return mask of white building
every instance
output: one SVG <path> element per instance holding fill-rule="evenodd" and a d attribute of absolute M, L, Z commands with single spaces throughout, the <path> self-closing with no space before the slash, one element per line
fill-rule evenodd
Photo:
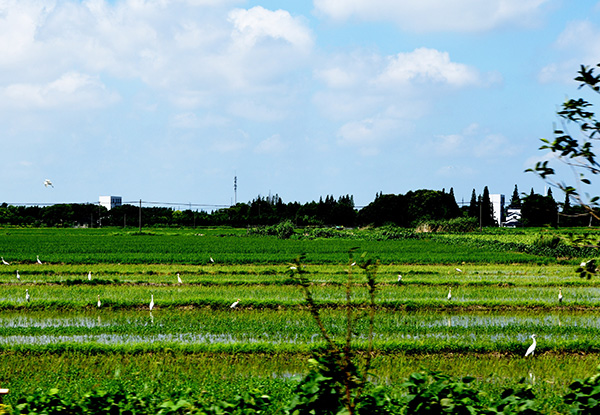
<path fill-rule="evenodd" d="M 519 208 L 510 208 L 510 206 L 507 210 L 506 216 L 506 220 L 503 225 L 503 226 L 508 227 L 516 227 L 521 226 L 521 209 Z"/>
<path fill-rule="evenodd" d="M 504 210 L 505 196 L 501 194 L 490 194 L 490 201 L 492 205 L 493 209 L 493 216 L 496 223 L 499 227 L 502 224 L 503 220 L 502 214 Z"/>
<path fill-rule="evenodd" d="M 100 196 L 99 199 L 99 204 L 109 210 L 115 207 L 123 205 L 122 204 L 122 197 L 120 196 Z"/>

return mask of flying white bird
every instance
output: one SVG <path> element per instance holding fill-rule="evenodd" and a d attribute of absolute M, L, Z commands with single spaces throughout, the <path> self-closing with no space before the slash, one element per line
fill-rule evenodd
<path fill-rule="evenodd" d="M 153 294 L 151 294 L 151 301 L 149 305 L 149 308 L 151 312 L 154 306 Z"/>
<path fill-rule="evenodd" d="M 447 297 L 448 300 L 451 300 L 452 299 L 451 288 L 450 286 L 449 291 Z"/>
<path fill-rule="evenodd" d="M 530 337 L 532 338 L 533 342 L 527 350 L 525 356 L 526 357 L 531 354 L 532 356 L 534 353 L 534 351 L 536 347 L 536 342 L 535 337 L 536 339 L 536 334 L 534 334 Z"/>
<path fill-rule="evenodd" d="M 236 308 L 240 301 L 239 297 L 236 302 L 235 300 L 235 302 L 231 304 L 230 308 Z"/>
<path fill-rule="evenodd" d="M 54 187 L 52 183 L 49 179 L 45 179 L 44 184 L 45 187 L 52 186 L 50 187 Z"/>
<path fill-rule="evenodd" d="M 36 258 L 37 264 L 42 264 L 41 260 L 39 259 L 39 255 L 36 255 Z"/>
<path fill-rule="evenodd" d="M 6 265 L 11 265 L 2 257 L 0 257 L 3 264 Z"/>
<path fill-rule="evenodd" d="M 461 269 L 457 268 L 454 269 L 458 272 L 462 272 L 461 273 L 463 272 Z"/>
<path fill-rule="evenodd" d="M 30 300 L 30 295 L 27 288 L 26 290 L 26 294 L 25 298 L 28 303 Z"/>
<path fill-rule="evenodd" d="M 97 302 L 97 307 L 100 308 L 101 306 L 101 302 L 98 294 L 97 299 L 98 297 Z"/>
<path fill-rule="evenodd" d="M 397 282 L 402 282 L 402 278 L 401 274 L 398 274 L 398 277 Z"/>
<path fill-rule="evenodd" d="M 16 277 L 19 282 L 20 280 L 20 275 L 18 269 L 16 272 Z"/>
<path fill-rule="evenodd" d="M 562 289 L 560 288 L 559 287 L 558 301 L 561 302 L 563 301 Z"/>
<path fill-rule="evenodd" d="M 182 284 L 182 280 L 179 273 L 177 273 L 177 279 L 179 284 Z"/>
<path fill-rule="evenodd" d="M 91 281 L 92 279 L 92 274 L 90 270 L 88 273 L 88 280 Z"/>

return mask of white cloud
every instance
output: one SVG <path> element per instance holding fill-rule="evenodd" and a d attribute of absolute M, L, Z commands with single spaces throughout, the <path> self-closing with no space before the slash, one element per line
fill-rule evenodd
<path fill-rule="evenodd" d="M 9 0 L 0 5 L 0 84 L 40 84 L 59 77 L 66 72 L 75 71 L 101 77 L 127 81 L 136 80 L 172 98 L 172 103 L 188 110 L 214 103 L 214 97 L 230 93 L 229 99 L 234 99 L 235 95 L 248 93 L 287 97 L 291 94 L 285 84 L 290 73 L 308 65 L 314 41 L 312 33 L 304 21 L 283 10 L 271 11 L 261 7 L 231 10 L 230 5 L 243 1 L 222 0 L 120 1 L 93 0 L 82 2 L 52 2 L 37 0 Z"/>
<path fill-rule="evenodd" d="M 411 124 L 397 118 L 377 117 L 364 119 L 359 121 L 351 121 L 341 126 L 338 131 L 338 144 L 342 146 L 346 146 L 358 149 L 363 155 L 377 155 L 380 151 L 380 145 L 384 143 L 395 136 L 404 136 L 408 131 L 412 130 Z"/>
<path fill-rule="evenodd" d="M 314 0 L 315 9 L 319 12 L 336 20 L 346 20 L 350 18 L 371 21 L 393 21 L 404 29 L 417 32 L 438 32 L 442 31 L 477 32 L 489 30 L 508 25 L 523 25 L 527 26 L 537 24 L 543 11 L 543 6 L 550 0 L 456 0 L 452 1 L 444 0 L 397 0 L 393 1 L 385 0 L 354 0 L 350 2 L 346 0 Z"/>
<path fill-rule="evenodd" d="M 108 91 L 104 84 L 96 77 L 75 72 L 71 72 L 63 75 L 59 78 L 46 84 L 30 84 L 22 83 L 12 84 L 0 89 L 0 105 L 10 108 L 15 107 L 29 109 L 50 109 L 68 107 L 76 109 L 81 108 L 96 108 L 108 105 L 117 101 L 119 97 L 117 93 Z"/>
<path fill-rule="evenodd" d="M 381 74 L 375 82 L 386 86 L 399 84 L 404 85 L 411 82 L 428 83 L 432 82 L 459 87 L 481 84 L 480 76 L 477 70 L 464 64 L 452 62 L 447 52 L 441 52 L 435 49 L 423 48 L 418 48 L 412 52 L 406 53 L 400 53 L 387 59 L 388 63 Z"/>
<path fill-rule="evenodd" d="M 335 89 L 342 88 L 347 88 L 355 86 L 357 82 L 357 76 L 349 71 L 339 67 L 333 67 L 329 68 L 316 70 L 314 74 L 315 78 L 320 80 L 325 83 L 327 87 Z"/>
<path fill-rule="evenodd" d="M 514 155 L 518 150 L 506 137 L 501 134 L 495 133 L 490 133 L 474 122 L 468 126 L 459 133 L 446 135 L 440 135 L 436 137 L 432 141 L 426 142 L 421 146 L 421 151 L 439 157 L 445 158 L 451 156 L 473 157 L 487 159 Z"/>
<path fill-rule="evenodd" d="M 234 27 L 233 37 L 239 44 L 241 48 L 253 47 L 262 39 L 268 38 L 272 39 L 283 40 L 301 50 L 308 50 L 312 47 L 313 41 L 310 31 L 299 20 L 292 17 L 288 12 L 283 10 L 271 11 L 259 6 L 247 10 L 243 9 L 235 9 L 229 13 L 229 19 L 232 23 Z"/>
<path fill-rule="evenodd" d="M 543 83 L 553 82 L 572 83 L 581 64 L 588 65 L 594 65 L 600 62 L 600 27 L 589 21 L 573 21 L 567 24 L 566 28 L 558 37 L 554 45 L 562 54 L 564 58 L 559 62 L 554 62 L 547 65 L 541 70 L 538 76 L 539 81 Z"/>
<path fill-rule="evenodd" d="M 255 153 L 264 154 L 280 154 L 285 150 L 286 146 L 282 140 L 279 134 L 275 134 L 262 141 L 257 145 L 255 149 L 254 148 Z"/>

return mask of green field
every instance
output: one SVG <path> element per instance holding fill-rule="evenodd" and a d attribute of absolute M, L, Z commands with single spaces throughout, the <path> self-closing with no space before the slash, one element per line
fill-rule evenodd
<path fill-rule="evenodd" d="M 120 387 L 159 397 L 190 388 L 196 393 L 225 399 L 245 390 L 259 388 L 280 404 L 290 397 L 300 378 L 308 372 L 307 360 L 325 345 L 290 268 L 299 255 L 306 254 L 300 267 L 321 310 L 324 325 L 335 340 L 343 341 L 346 324 L 346 283 L 351 275 L 352 307 L 357 317 L 365 313 L 369 303 L 365 273 L 360 267 L 368 258 L 379 261 L 375 307 L 373 377 L 393 394 L 403 395 L 402 382 L 413 372 L 426 368 L 458 376 L 474 375 L 482 390 L 492 395 L 526 377 L 531 382 L 547 413 L 567 412 L 561 397 L 572 380 L 592 375 L 600 360 L 600 279 L 579 279 L 574 270 L 590 251 L 535 249 L 534 244 L 546 230 L 504 230 L 464 235 L 415 235 L 387 240 L 374 231 L 346 231 L 334 238 L 316 239 L 298 235 L 290 240 L 246 235 L 245 229 L 155 229 L 140 235 L 133 231 L 114 229 L 30 229 L 8 228 L 0 230 L 0 253 L 9 264 L 0 267 L 0 387 L 12 389 L 5 402 L 10 404 L 37 389 L 57 388 L 76 397 L 96 388 L 111 390 Z M 355 323 L 353 347 L 360 356 L 367 348 L 368 320 L 360 317 Z M 539 337 L 534 358 L 523 357 L 534 333 Z M 557 298 L 559 287 L 565 297 L 561 303 Z M 239 305 L 233 310 L 229 305 L 239 298 Z M 156 307 L 148 310 L 151 295 Z M 451 287 L 452 300 L 446 299 Z"/>

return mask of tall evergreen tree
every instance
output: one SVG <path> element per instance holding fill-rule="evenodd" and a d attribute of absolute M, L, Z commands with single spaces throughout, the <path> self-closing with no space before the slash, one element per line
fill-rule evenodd
<path fill-rule="evenodd" d="M 520 208 L 521 206 L 521 200 L 519 196 L 518 189 L 517 185 L 515 183 L 515 187 L 510 201 L 509 207 L 514 208 Z"/>
<path fill-rule="evenodd" d="M 475 189 L 473 189 L 471 198 L 468 210 L 468 216 L 471 217 L 479 217 L 479 206 L 476 194 Z"/>
<path fill-rule="evenodd" d="M 493 211 L 493 207 L 490 199 L 488 187 L 486 185 L 483 192 L 481 211 L 481 222 L 482 226 L 498 226 L 494 218 Z"/>

